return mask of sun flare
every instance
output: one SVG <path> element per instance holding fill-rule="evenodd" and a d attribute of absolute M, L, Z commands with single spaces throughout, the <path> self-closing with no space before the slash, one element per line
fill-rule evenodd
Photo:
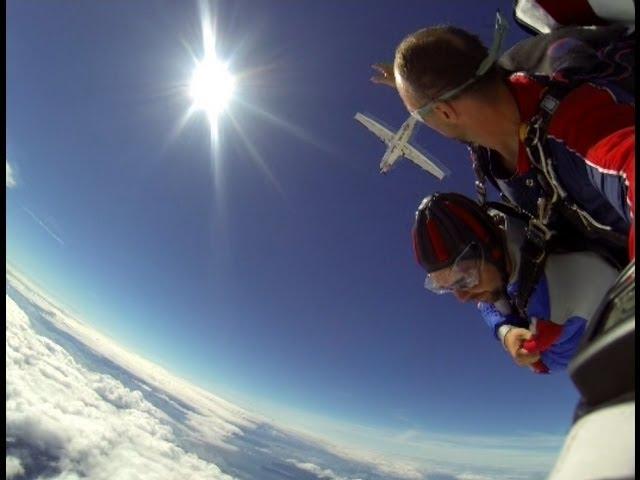
<path fill-rule="evenodd" d="M 235 87 L 235 79 L 228 70 L 227 66 L 216 58 L 211 56 L 205 58 L 196 65 L 190 83 L 190 95 L 193 102 L 193 108 L 205 111 L 210 120 L 215 120 L 225 109 L 232 98 Z"/>

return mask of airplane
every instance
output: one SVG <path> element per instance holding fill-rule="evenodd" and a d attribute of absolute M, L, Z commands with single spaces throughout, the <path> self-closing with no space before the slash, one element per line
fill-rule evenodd
<path fill-rule="evenodd" d="M 440 180 L 450 173 L 450 172 L 439 164 L 435 159 L 431 159 L 411 145 L 409 142 L 415 127 L 416 119 L 410 116 L 404 123 L 397 132 L 394 133 L 371 118 L 363 114 L 358 112 L 354 118 L 379 137 L 388 147 L 384 155 L 380 164 L 380 173 L 387 173 L 395 164 L 400 157 L 406 157 L 431 174 Z"/>

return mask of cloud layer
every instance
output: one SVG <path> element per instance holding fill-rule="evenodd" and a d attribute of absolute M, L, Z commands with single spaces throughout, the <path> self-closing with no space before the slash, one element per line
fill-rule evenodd
<path fill-rule="evenodd" d="M 6 398 L 7 478 L 19 479 L 23 473 L 30 478 L 161 479 L 188 478 L 273 480 L 283 478 L 318 480 L 425 480 L 528 480 L 544 478 L 545 466 L 558 444 L 558 438 L 546 436 L 482 437 L 443 436 L 417 431 L 394 432 L 349 424 L 338 424 L 329 438 L 339 439 L 341 446 L 318 438 L 313 428 L 305 433 L 290 428 L 288 420 L 276 424 L 189 383 L 154 364 L 122 348 L 106 337 L 75 318 L 52 301 L 36 286 L 7 265 L 7 292 L 6 353 L 7 373 Z M 354 447 L 364 437 L 379 440 L 384 449 Z M 328 419 L 321 419 L 318 424 L 327 424 Z"/>
<path fill-rule="evenodd" d="M 7 296 L 6 357 L 7 368 L 6 401 L 6 434 L 10 444 L 28 445 L 30 449 L 51 460 L 47 468 L 56 470 L 64 478 L 76 477 L 100 480 L 123 478 L 167 479 L 208 479 L 231 480 L 232 476 L 225 474 L 217 465 L 203 460 L 177 446 L 175 434 L 169 425 L 165 414 L 145 400 L 141 392 L 130 390 L 112 377 L 92 372 L 79 365 L 63 348 L 46 338 L 35 334 L 26 315 L 11 298 Z M 17 475 L 21 469 L 35 463 L 35 458 L 14 459 L 7 467 L 7 474 Z"/>

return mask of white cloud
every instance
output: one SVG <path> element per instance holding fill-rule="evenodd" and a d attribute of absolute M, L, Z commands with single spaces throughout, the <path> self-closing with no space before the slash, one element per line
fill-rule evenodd
<path fill-rule="evenodd" d="M 458 476 L 459 480 L 491 480 L 491 477 L 470 473 L 464 472 L 466 473 L 463 473 Z"/>
<path fill-rule="evenodd" d="M 190 427 L 189 431 L 194 438 L 204 443 L 216 446 L 225 450 L 238 451 L 237 447 L 230 445 L 223 440 L 232 436 L 239 436 L 243 434 L 242 430 L 234 425 L 214 416 L 208 416 L 197 414 L 192 412 L 188 412 L 186 418 L 185 424 Z"/>
<path fill-rule="evenodd" d="M 9 455 L 6 458 L 6 478 L 7 480 L 11 479 L 16 476 L 23 475 L 24 473 L 24 469 L 19 458 Z"/>
<path fill-rule="evenodd" d="M 363 463 L 375 469 L 381 476 L 415 480 L 446 477 L 462 480 L 525 480 L 545 478 L 559 452 L 564 437 L 559 435 L 525 433 L 511 436 L 495 436 L 445 435 L 410 429 L 401 432 L 350 423 L 339 423 L 331 419 L 315 416 L 303 430 L 291 430 L 293 434 L 308 440 L 346 461 Z M 316 433 L 321 431 L 325 438 L 341 439 L 336 441 L 319 440 Z"/>
<path fill-rule="evenodd" d="M 27 316 L 11 298 L 7 295 L 6 352 L 6 435 L 54 459 L 62 478 L 89 478 L 100 480 L 119 478 L 174 479 L 204 479 L 231 480 L 231 476 L 224 473 L 214 464 L 203 460 L 179 447 L 168 416 L 145 400 L 141 392 L 131 390 L 112 377 L 87 370 L 76 362 L 61 346 L 35 333 Z M 11 462 L 15 472 L 22 468 L 19 460 Z M 22 463 L 27 464 L 29 459 L 22 457 Z"/>
<path fill-rule="evenodd" d="M 232 427 L 252 428 L 265 420 L 257 415 L 251 414 L 237 406 L 199 387 L 192 385 L 157 365 L 120 347 L 110 338 L 76 319 L 70 314 L 61 309 L 33 284 L 13 270 L 7 264 L 7 279 L 11 285 L 41 308 L 49 312 L 48 318 L 55 326 L 76 338 L 92 350 L 138 377 L 159 392 L 170 392 L 173 397 L 185 404 L 195 408 L 197 414 L 232 424 L 224 428 L 220 422 L 217 430 L 225 435 L 240 433 Z"/>
<path fill-rule="evenodd" d="M 550 468 L 562 442 L 562 436 L 522 434 L 504 437 L 437 435 L 419 430 L 397 431 L 339 422 L 329 418 L 316 416 L 309 420 L 309 415 L 286 409 L 277 423 L 244 410 L 209 392 L 188 383 L 156 365 L 119 347 L 114 341 L 78 320 L 62 309 L 36 286 L 7 266 L 7 282 L 46 312 L 49 320 L 59 329 L 70 334 L 92 350 L 130 372 L 141 381 L 134 389 L 128 389 L 114 378 L 82 370 L 62 348 L 42 337 L 37 337 L 48 353 L 56 356 L 55 361 L 38 363 L 37 380 L 31 379 L 32 385 L 42 383 L 46 388 L 63 387 L 73 399 L 59 400 L 56 407 L 66 412 L 76 400 L 80 409 L 65 413 L 79 424 L 93 421 L 83 408 L 96 403 L 104 407 L 96 412 L 92 409 L 87 410 L 91 416 L 100 412 L 108 418 L 99 423 L 102 433 L 93 432 L 95 443 L 108 444 L 114 437 L 112 421 L 116 415 L 116 423 L 133 424 L 139 422 L 145 437 L 151 435 L 155 451 L 160 451 L 168 445 L 176 447 L 175 436 L 184 435 L 196 442 L 221 448 L 227 451 L 237 449 L 229 443 L 229 439 L 247 434 L 261 424 L 279 425 L 271 434 L 276 436 L 279 430 L 348 462 L 355 462 L 372 469 L 382 476 L 412 480 L 434 478 L 455 478 L 461 480 L 482 480 L 486 478 L 508 480 L 544 478 L 544 472 Z M 50 448 L 60 448 L 67 453 L 81 436 L 74 429 L 73 439 L 55 432 L 68 430 L 46 423 L 57 418 L 38 410 L 37 422 L 22 422 L 20 431 L 27 436 L 36 431 L 30 438 L 38 438 Z M 313 469 L 334 480 L 345 478 L 334 464 L 289 453 L 286 458 L 298 458 L 294 464 L 299 468 Z M 142 394 L 149 389 L 185 415 L 182 424 L 171 424 L 165 414 L 148 403 Z M 122 452 L 113 452 L 112 466 L 144 461 Z M 184 458 L 189 454 L 178 449 L 177 458 Z M 10 346 L 9 321 L 7 327 L 7 352 Z M 7 400 L 11 396 L 8 369 Z M 63 369 L 59 368 L 62 359 L 70 364 Z M 83 385 L 84 398 L 77 390 L 77 385 Z M 124 435 L 123 427 L 118 427 L 116 436 Z M 26 368 L 15 376 L 34 371 Z M 46 399 L 53 403 L 56 397 L 52 395 Z M 135 416 L 124 419 L 125 412 Z M 329 442 L 322 437 L 341 440 Z"/>
<path fill-rule="evenodd" d="M 340 476 L 336 474 L 330 469 L 324 469 L 312 463 L 306 462 L 302 462 L 291 459 L 288 459 L 287 462 L 292 464 L 298 468 L 305 471 L 312 473 L 320 478 L 324 480 L 360 480 L 358 479 L 349 479 L 346 477 Z"/>
<path fill-rule="evenodd" d="M 8 161 L 7 159 L 6 162 L 6 188 L 12 188 L 16 186 L 16 181 L 13 170 L 11 166 Z"/>

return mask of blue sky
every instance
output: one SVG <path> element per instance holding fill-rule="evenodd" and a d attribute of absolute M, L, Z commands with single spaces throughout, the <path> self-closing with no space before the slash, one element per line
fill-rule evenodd
<path fill-rule="evenodd" d="M 217 17 L 218 53 L 240 77 L 236 97 L 220 121 L 218 147 L 211 153 L 208 124 L 201 113 L 182 123 L 190 103 L 185 89 L 196 57 L 202 56 L 200 11 L 196 2 L 95 2 L 10 0 L 7 5 L 7 159 L 17 183 L 7 191 L 7 261 L 45 288 L 87 322 L 134 351 L 207 388 L 268 412 L 302 412 L 306 418 L 358 424 L 384 431 L 417 430 L 445 435 L 498 436 L 521 432 L 562 435 L 567 430 L 577 395 L 567 375 L 539 376 L 514 366 L 471 306 L 459 304 L 452 297 L 431 295 L 422 288 L 423 273 L 414 260 L 409 233 L 418 201 L 435 190 L 474 193 L 466 149 L 421 127 L 415 138 L 453 171 L 442 183 L 406 162 L 384 177 L 377 172 L 383 145 L 352 119 L 356 111 L 368 112 L 398 128 L 407 115 L 393 90 L 369 83 L 372 63 L 391 59 L 397 43 L 407 34 L 428 24 L 451 23 L 476 31 L 486 43 L 490 42 L 496 7 L 510 15 L 512 1 L 390 2 L 231 1 L 210 4 Z M 508 45 L 526 35 L 511 21 Z"/>

